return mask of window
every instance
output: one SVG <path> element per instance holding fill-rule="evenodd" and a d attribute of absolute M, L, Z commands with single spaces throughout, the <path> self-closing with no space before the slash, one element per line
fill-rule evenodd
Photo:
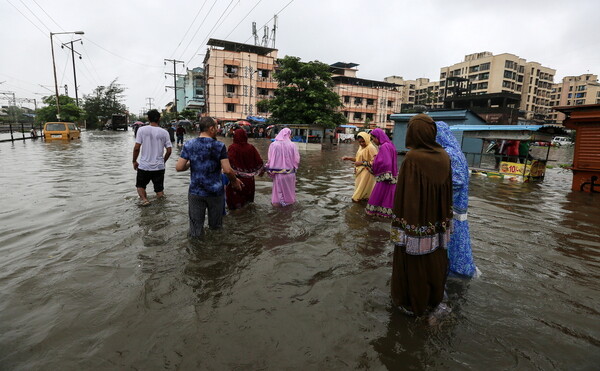
<path fill-rule="evenodd" d="M 485 63 L 481 64 L 479 70 L 481 71 L 485 71 L 490 69 L 490 63 L 488 62 L 489 63 Z"/>
<path fill-rule="evenodd" d="M 226 85 L 226 92 L 229 93 L 235 93 L 235 85 Z"/>
<path fill-rule="evenodd" d="M 478 86 L 479 89 L 487 89 L 488 87 L 488 83 L 486 82 L 482 82 L 484 83 L 479 83 Z"/>
<path fill-rule="evenodd" d="M 374 105 L 374 99 L 367 99 L 367 103 L 366 101 L 367 106 L 371 106 Z"/>
<path fill-rule="evenodd" d="M 249 107 L 249 115 L 253 115 L 253 104 L 250 104 Z"/>
<path fill-rule="evenodd" d="M 233 76 L 237 76 L 237 67 L 232 65 L 226 65 L 224 66 L 225 70 L 225 74 L 231 77 Z"/>
<path fill-rule="evenodd" d="M 226 106 L 226 112 L 235 112 L 235 104 L 231 103 L 227 103 Z"/>
<path fill-rule="evenodd" d="M 373 121 L 373 113 L 366 113 L 366 119 L 372 121 Z"/>
<path fill-rule="evenodd" d="M 356 97 L 355 96 L 354 103 L 356 105 L 362 105 L 362 98 Z"/>
<path fill-rule="evenodd" d="M 249 86 L 245 85 L 243 87 L 243 94 L 246 98 L 248 95 L 248 87 Z"/>
<path fill-rule="evenodd" d="M 586 85 L 579 85 L 581 86 L 577 86 L 577 91 L 582 91 L 586 90 Z"/>
<path fill-rule="evenodd" d="M 259 69 L 258 72 L 259 77 L 264 78 L 268 78 L 269 76 L 269 70 Z"/>
<path fill-rule="evenodd" d="M 387 103 L 387 107 L 391 107 L 393 106 L 393 102 L 392 100 L 388 100 Z"/>
<path fill-rule="evenodd" d="M 568 96 L 568 98 L 572 98 L 572 93 L 569 93 Z"/>
<path fill-rule="evenodd" d="M 583 105 L 585 101 L 586 100 L 576 100 L 575 103 L 577 105 Z"/>
<path fill-rule="evenodd" d="M 474 66 L 469 67 L 469 71 L 470 73 L 474 72 L 478 72 L 480 70 L 480 66 L 478 65 Z"/>
<path fill-rule="evenodd" d="M 355 112 L 354 115 L 354 119 L 357 120 L 362 120 L 362 113 L 360 112 Z"/>
<path fill-rule="evenodd" d="M 513 69 L 514 63 L 513 61 L 507 60 L 505 62 L 505 68 L 512 69 Z"/>
<path fill-rule="evenodd" d="M 587 93 L 576 93 L 575 96 L 575 98 L 585 98 L 586 94 Z"/>
<path fill-rule="evenodd" d="M 257 88 L 257 95 L 260 96 L 267 96 L 268 94 L 268 89 L 261 88 Z"/>
<path fill-rule="evenodd" d="M 485 72 L 487 73 L 483 73 L 479 74 L 479 80 L 485 80 L 489 79 L 489 73 Z"/>
<path fill-rule="evenodd" d="M 446 72 L 442 72 L 440 75 L 440 79 L 445 79 L 446 77 Z"/>

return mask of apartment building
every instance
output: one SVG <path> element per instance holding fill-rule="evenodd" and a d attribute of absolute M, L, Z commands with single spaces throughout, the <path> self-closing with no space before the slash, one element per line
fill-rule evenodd
<path fill-rule="evenodd" d="M 426 106 L 429 108 L 443 108 L 443 101 L 439 95 L 440 84 L 439 81 L 431 81 L 427 78 L 418 78 L 415 80 L 405 80 L 400 76 L 390 76 L 383 79 L 387 82 L 402 85 L 402 108 L 409 108 L 415 105 L 421 105 Z"/>
<path fill-rule="evenodd" d="M 593 74 L 584 74 L 579 76 L 567 76 L 563 78 L 562 82 L 553 84 L 550 98 L 552 107 L 563 106 L 573 106 L 593 104 L 600 104 L 600 84 L 598 81 L 598 76 Z M 554 123 L 561 124 L 566 117 L 563 113 L 556 111 L 552 111 L 550 120 Z"/>
<path fill-rule="evenodd" d="M 440 82 L 439 95 L 442 101 L 449 97 L 470 94 L 513 93 L 521 97 L 519 108 L 523 113 L 523 118 L 527 121 L 543 121 L 549 118 L 551 110 L 550 99 L 554 76 L 556 71 L 537 62 L 528 62 L 524 59 L 512 54 L 506 53 L 494 55 L 489 51 L 465 55 L 464 61 L 447 67 L 442 67 L 440 71 Z"/>
<path fill-rule="evenodd" d="M 390 119 L 391 114 L 400 112 L 402 100 L 402 86 L 397 84 L 388 82 L 363 79 L 356 77 L 358 63 L 350 63 L 338 62 L 331 65 L 332 78 L 335 84 L 334 91 L 341 97 L 343 106 L 340 109 L 347 119 L 349 124 L 367 128 L 373 128 L 377 127 L 382 128 L 393 129 L 393 123 Z"/>
<path fill-rule="evenodd" d="M 266 116 L 267 112 L 259 112 L 256 106 L 257 101 L 273 97 L 273 92 L 277 88 L 277 84 L 273 77 L 275 69 L 277 56 L 277 49 L 216 39 L 210 39 L 207 44 L 209 47 L 205 56 L 204 65 L 206 84 L 205 96 L 206 104 L 206 115 L 222 120 L 229 121 L 244 119 L 250 115 L 259 115 Z"/>
<path fill-rule="evenodd" d="M 180 112 L 186 109 L 194 110 L 200 113 L 204 111 L 205 105 L 205 96 L 204 91 L 205 87 L 204 70 L 202 67 L 196 67 L 192 69 L 187 69 L 185 75 L 177 79 L 177 111 Z"/>

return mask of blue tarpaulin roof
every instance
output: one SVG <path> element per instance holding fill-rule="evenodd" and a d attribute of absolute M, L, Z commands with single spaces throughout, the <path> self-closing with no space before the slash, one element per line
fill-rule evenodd
<path fill-rule="evenodd" d="M 455 131 L 525 131 L 536 131 L 543 127 L 542 125 L 454 125 L 450 126 L 450 130 Z"/>
<path fill-rule="evenodd" d="M 264 123 L 265 121 L 266 123 L 266 119 L 262 117 L 252 116 L 247 116 L 247 118 L 245 119 L 252 121 Z"/>
<path fill-rule="evenodd" d="M 353 125 L 341 125 L 338 127 L 347 128 L 355 128 L 356 130 L 357 126 Z"/>

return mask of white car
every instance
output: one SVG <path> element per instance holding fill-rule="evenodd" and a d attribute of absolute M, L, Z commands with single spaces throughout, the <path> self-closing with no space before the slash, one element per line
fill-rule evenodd
<path fill-rule="evenodd" d="M 569 145 L 573 144 L 573 143 L 569 137 L 559 136 L 555 137 L 551 140 L 552 145 L 560 146 L 563 145 Z"/>

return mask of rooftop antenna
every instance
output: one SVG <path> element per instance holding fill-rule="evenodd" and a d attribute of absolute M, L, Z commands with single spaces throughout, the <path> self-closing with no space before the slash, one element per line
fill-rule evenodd
<path fill-rule="evenodd" d="M 267 47 L 268 47 L 269 39 L 269 30 L 268 26 L 265 25 L 263 29 L 263 35 L 262 42 L 262 46 Z"/>
<path fill-rule="evenodd" d="M 274 15 L 274 20 L 272 32 L 272 48 L 275 49 L 276 36 L 277 24 L 277 15 Z"/>
<path fill-rule="evenodd" d="M 252 22 L 252 34 L 254 38 L 254 45 L 257 46 L 259 45 L 257 30 L 256 26 L 256 22 Z"/>

